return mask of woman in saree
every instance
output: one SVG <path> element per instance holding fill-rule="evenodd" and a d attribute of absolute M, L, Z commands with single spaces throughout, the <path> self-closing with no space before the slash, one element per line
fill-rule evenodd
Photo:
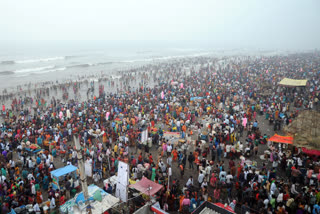
<path fill-rule="evenodd" d="M 210 185 L 213 187 L 217 186 L 216 185 L 217 178 L 216 178 L 214 173 L 211 174 Z"/>
<path fill-rule="evenodd" d="M 154 181 L 155 181 L 156 173 L 156 169 L 154 166 L 152 169 L 152 173 L 151 180 Z"/>
<path fill-rule="evenodd" d="M 40 188 L 36 193 L 36 202 L 39 204 L 41 204 L 43 199 L 42 194 L 40 190 Z"/>
<path fill-rule="evenodd" d="M 268 120 L 270 115 L 270 112 L 268 110 L 266 113 L 265 119 Z"/>
<path fill-rule="evenodd" d="M 49 182 L 49 178 L 46 174 L 43 179 L 43 189 L 47 191 L 48 190 Z"/>
<path fill-rule="evenodd" d="M 172 152 L 173 156 L 173 161 L 177 161 L 178 155 L 178 153 L 175 147 Z"/>

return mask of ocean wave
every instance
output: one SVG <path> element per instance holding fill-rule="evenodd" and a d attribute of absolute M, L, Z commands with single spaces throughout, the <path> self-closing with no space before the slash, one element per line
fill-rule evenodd
<path fill-rule="evenodd" d="M 16 61 L 14 62 L 18 64 L 29 63 L 45 62 L 51 61 L 62 60 L 66 59 L 64 58 L 66 57 L 52 57 L 50 58 L 43 58 L 37 59 L 21 60 Z"/>
<path fill-rule="evenodd" d="M 53 69 L 45 70 L 42 71 L 29 73 L 29 75 L 35 75 L 49 73 L 58 71 L 62 71 L 68 69 L 65 67 L 60 67 L 62 68 L 57 68 Z"/>
<path fill-rule="evenodd" d="M 6 65 L 15 64 L 15 61 L 11 61 L 10 60 L 6 61 L 1 61 L 0 65 L 1 64 Z"/>
<path fill-rule="evenodd" d="M 71 59 L 79 57 L 80 56 L 71 55 L 69 56 L 62 56 L 56 57 L 42 58 L 34 59 L 18 60 L 11 60 L 1 61 L 0 64 L 10 65 L 11 64 L 23 64 L 34 63 L 45 62 L 61 60 Z"/>
<path fill-rule="evenodd" d="M 145 62 L 152 61 L 155 59 L 149 58 L 144 58 L 146 59 L 142 59 L 128 60 L 121 61 L 118 63 L 130 63 L 141 62 Z"/>
<path fill-rule="evenodd" d="M 115 63 L 116 62 L 101 62 L 103 63 L 98 63 L 96 64 L 97 66 L 102 65 L 107 65 Z"/>
<path fill-rule="evenodd" d="M 27 73 L 34 72 L 38 72 L 51 69 L 55 68 L 55 66 L 44 66 L 42 67 L 30 68 L 15 70 L 14 73 Z"/>
<path fill-rule="evenodd" d="M 66 56 L 63 58 L 67 59 L 71 59 L 79 57 L 80 57 L 82 56 L 71 55 L 70 56 Z"/>
<path fill-rule="evenodd" d="M 12 71 L 0 71 L 0 75 L 11 75 L 15 73 Z"/>
<path fill-rule="evenodd" d="M 71 68 L 80 67 L 84 68 L 89 67 L 98 66 L 112 64 L 116 62 L 101 62 L 99 63 L 89 63 L 79 64 L 67 66 L 67 68 Z"/>
<path fill-rule="evenodd" d="M 79 64 L 67 66 L 67 68 L 71 68 L 84 67 L 88 67 L 92 65 L 88 63 L 84 64 Z"/>

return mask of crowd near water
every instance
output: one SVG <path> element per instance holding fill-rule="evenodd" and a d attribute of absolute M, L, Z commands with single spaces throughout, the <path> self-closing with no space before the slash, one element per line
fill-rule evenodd
<path fill-rule="evenodd" d="M 94 183 L 103 188 L 109 193 L 114 194 L 115 188 L 111 185 L 104 186 L 102 180 L 117 174 L 119 161 L 128 162 L 130 169 L 130 183 L 132 184 L 145 177 L 164 186 L 154 197 L 163 210 L 174 213 L 191 213 L 205 201 L 229 205 L 237 213 L 275 213 L 279 214 L 292 213 L 320 213 L 320 163 L 318 157 L 305 155 L 300 149 L 268 141 L 274 133 L 283 134 L 283 127 L 293 122 L 302 110 L 318 110 L 320 105 L 320 52 L 315 52 L 270 56 L 230 56 L 222 59 L 208 56 L 183 58 L 143 66 L 119 72 L 117 76 L 108 76 L 105 72 L 79 77 L 73 81 L 63 82 L 50 81 L 41 83 L 18 86 L 16 91 L 3 91 L 0 97 L 2 103 L 0 137 L 0 166 L 1 170 L 0 191 L 1 212 L 6 213 L 23 205 L 31 204 L 35 213 L 43 213 L 43 207 L 47 205 L 53 213 L 76 193 L 82 190 L 77 184 L 80 177 L 65 176 L 60 189 L 55 191 L 52 185 L 51 171 L 69 164 L 78 166 L 77 153 L 73 140 L 73 135 L 80 136 L 81 151 L 85 160 L 85 169 L 89 184 Z M 277 84 L 284 78 L 308 80 L 306 87 L 287 87 Z M 143 205 L 145 200 L 130 204 L 131 213 Z M 141 135 L 146 129 L 149 133 L 146 139 Z M 176 140 L 171 136 L 180 136 Z"/>

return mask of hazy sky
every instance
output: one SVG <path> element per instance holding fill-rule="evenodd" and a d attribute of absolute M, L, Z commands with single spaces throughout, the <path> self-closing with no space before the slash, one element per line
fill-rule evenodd
<path fill-rule="evenodd" d="M 8 42 L 49 40 L 56 41 L 74 40 L 81 41 L 85 40 L 92 41 L 127 41 L 136 42 L 146 41 L 153 42 L 157 41 L 186 44 L 200 44 L 215 47 L 228 47 L 269 48 L 320 48 L 320 0 L 193 0 L 100 0 L 0 0 L 0 40 L 3 44 Z"/>

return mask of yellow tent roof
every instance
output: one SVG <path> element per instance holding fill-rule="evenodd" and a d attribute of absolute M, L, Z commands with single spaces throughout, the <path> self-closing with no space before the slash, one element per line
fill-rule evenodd
<path fill-rule="evenodd" d="M 293 86 L 306 86 L 308 80 L 305 79 L 305 80 L 302 79 L 300 80 L 286 78 L 282 79 L 278 84 L 280 85 Z"/>

